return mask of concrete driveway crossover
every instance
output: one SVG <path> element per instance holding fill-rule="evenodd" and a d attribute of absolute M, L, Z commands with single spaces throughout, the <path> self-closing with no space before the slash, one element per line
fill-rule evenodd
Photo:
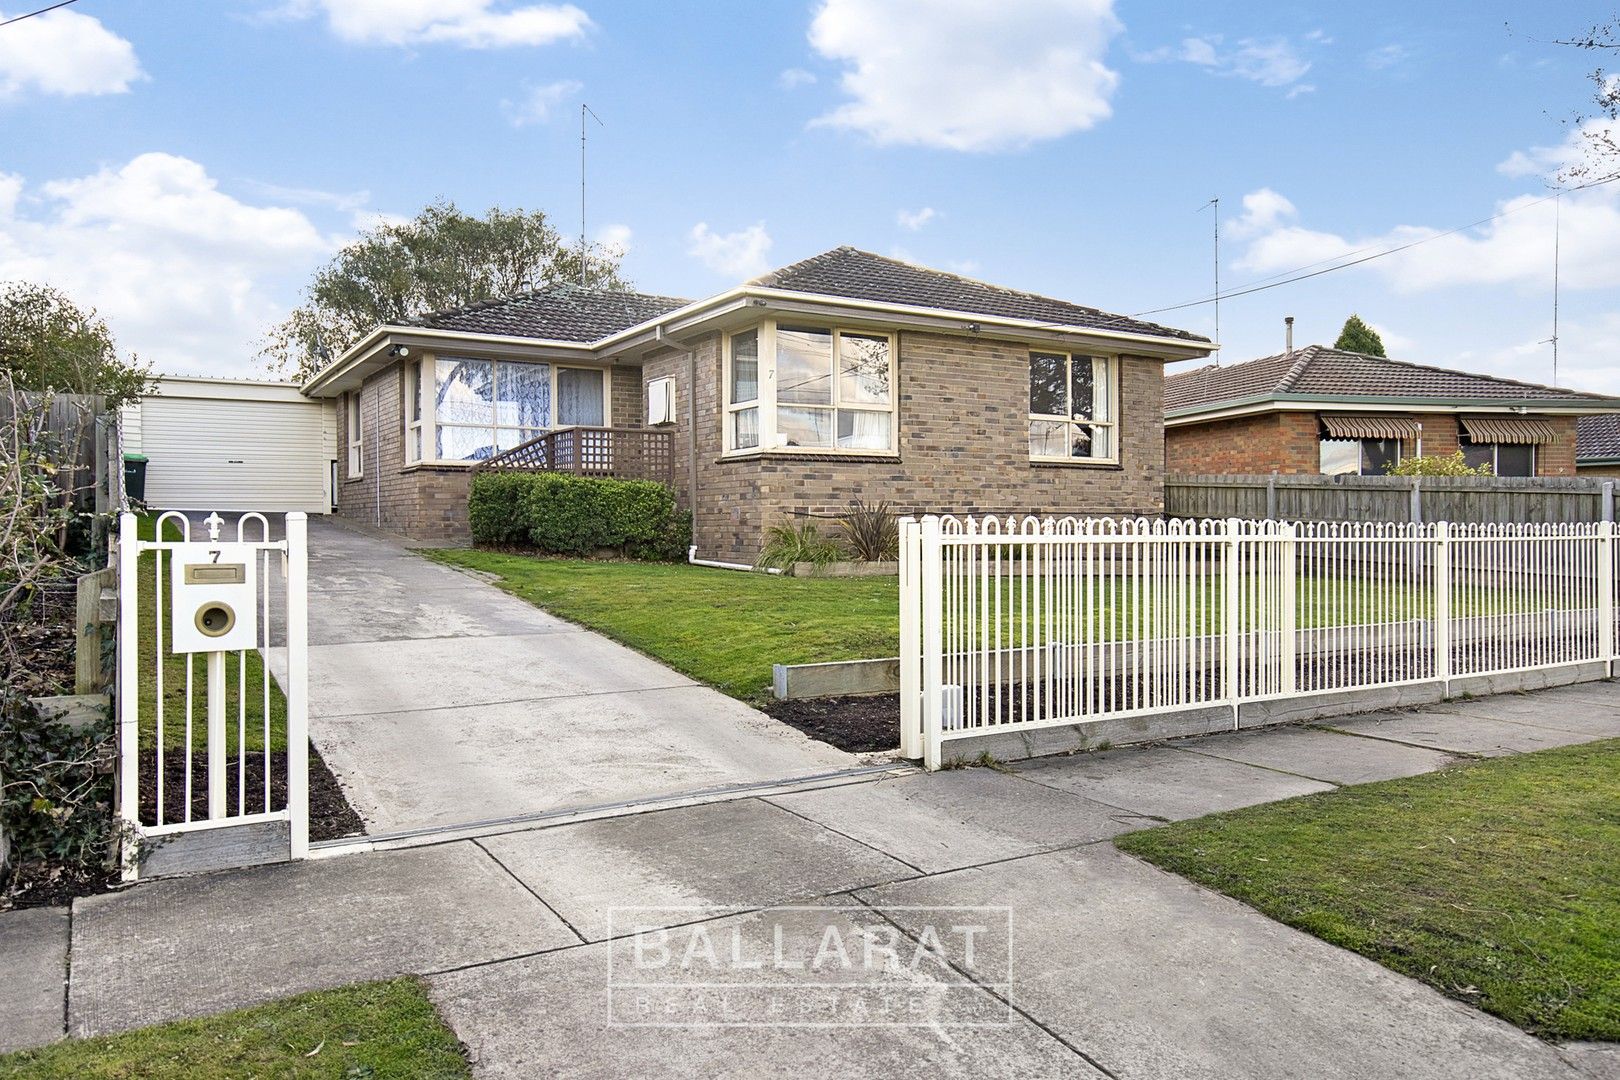
<path fill-rule="evenodd" d="M 360 533 L 327 519 L 310 520 L 310 706 L 312 738 L 373 835 L 691 792 L 726 785 L 786 779 L 858 767 L 860 760 L 807 737 L 626 647 L 556 618 L 471 575 L 431 562 L 392 542 Z"/>

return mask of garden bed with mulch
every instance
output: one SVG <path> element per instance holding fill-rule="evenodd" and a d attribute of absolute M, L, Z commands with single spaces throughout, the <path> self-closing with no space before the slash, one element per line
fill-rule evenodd
<path fill-rule="evenodd" d="M 858 753 L 897 750 L 899 746 L 899 694 L 854 695 L 770 702 L 761 708 L 767 714 L 811 737 L 845 751 Z"/>
<path fill-rule="evenodd" d="M 364 834 L 364 823 L 348 803 L 340 785 L 312 744 L 309 751 L 309 839 L 319 841 Z M 238 811 L 239 779 L 245 775 L 245 814 L 265 812 L 265 754 L 250 750 L 239 773 L 237 756 L 229 754 L 226 765 L 226 808 L 234 816 Z M 163 823 L 170 824 L 185 820 L 186 782 L 185 758 L 178 751 L 165 754 Z M 150 749 L 142 753 L 140 785 L 142 822 L 149 825 L 158 824 L 156 760 Z M 206 750 L 192 753 L 191 792 L 191 820 L 208 818 L 208 763 Z M 270 811 L 284 810 L 287 796 L 287 754 L 283 751 L 270 753 Z"/>

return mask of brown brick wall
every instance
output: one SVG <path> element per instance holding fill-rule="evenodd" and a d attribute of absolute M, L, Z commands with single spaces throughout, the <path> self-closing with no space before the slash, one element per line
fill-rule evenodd
<path fill-rule="evenodd" d="M 1319 469 L 1318 415 L 1306 412 L 1280 412 L 1166 429 L 1166 463 L 1170 472 L 1216 474 L 1316 473 Z M 1576 417 L 1544 417 L 1557 430 L 1557 442 L 1537 447 L 1536 461 L 1537 476 L 1575 476 Z M 1431 456 L 1448 456 L 1459 451 L 1461 427 L 1456 414 L 1426 413 L 1417 415 L 1422 425 L 1422 453 Z M 1403 440 L 1402 456 L 1415 455 L 1419 449 L 1415 440 Z"/>
<path fill-rule="evenodd" d="M 1169 428 L 1165 430 L 1167 467 L 1171 472 L 1202 474 L 1306 474 L 1320 471 L 1318 421 L 1314 413 L 1280 412 Z"/>
<path fill-rule="evenodd" d="M 415 538 L 460 540 L 468 538 L 466 511 L 468 469 L 457 467 L 404 466 L 402 366 L 396 363 L 367 379 L 361 390 L 361 425 L 365 438 L 362 476 L 352 479 L 348 473 L 348 410 L 340 405 L 338 417 L 339 463 L 338 514 L 364 524 L 372 525 Z"/>
<path fill-rule="evenodd" d="M 1016 343 L 902 331 L 898 336 L 899 454 L 897 460 L 784 454 L 722 460 L 719 338 L 712 334 L 697 344 L 699 497 L 694 520 L 700 557 L 748 563 L 758 555 L 765 529 L 798 513 L 835 515 L 852 500 L 886 501 L 902 513 L 1159 515 L 1163 504 L 1162 363 L 1151 359 L 1123 358 L 1120 367 L 1120 465 L 1038 465 L 1028 461 L 1028 347 Z M 680 420 L 676 431 L 679 485 L 684 490 L 686 423 L 685 356 L 650 360 L 645 376 L 677 375 Z"/>

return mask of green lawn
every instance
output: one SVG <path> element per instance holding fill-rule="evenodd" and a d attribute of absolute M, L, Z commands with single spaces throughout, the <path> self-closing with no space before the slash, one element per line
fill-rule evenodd
<path fill-rule="evenodd" d="M 140 715 L 141 745 L 148 749 L 156 744 L 156 704 L 158 696 L 156 652 L 156 604 L 161 603 L 166 613 L 169 603 L 170 557 L 164 557 L 162 590 L 157 589 L 154 553 L 141 555 L 138 568 Z M 206 746 L 207 687 L 205 656 L 173 654 L 166 641 L 162 669 L 164 713 L 163 741 L 166 749 L 185 748 L 186 669 L 192 667 L 193 748 L 199 750 Z M 271 751 L 285 751 L 286 700 L 280 688 L 269 675 L 257 650 L 245 654 L 247 698 L 247 750 L 255 751 L 264 749 L 264 688 L 269 683 Z M 227 725 L 227 754 L 235 754 L 238 740 L 238 659 L 233 655 L 228 658 L 226 707 Z M 143 514 L 137 523 L 141 540 L 152 540 L 155 518 Z M 182 538 L 173 521 L 165 523 L 165 540 L 177 541 Z"/>
<path fill-rule="evenodd" d="M 560 616 L 603 633 L 735 697 L 757 700 L 769 690 L 772 665 L 892 657 L 898 654 L 898 586 L 895 578 L 793 578 L 683 565 L 574 560 L 466 549 L 439 549 L 422 553 L 441 562 L 497 576 L 501 588 Z M 1390 622 L 1428 617 L 1431 598 L 1407 586 L 1302 578 L 1296 593 L 1299 626 Z M 1221 596 L 1208 584 L 1194 589 L 1195 601 L 1180 614 L 1144 606 L 1138 618 L 1136 592 L 1116 582 L 1097 588 L 1089 631 L 1095 640 L 1119 640 L 1158 632 L 1215 633 L 1220 627 Z M 1503 596 L 1477 588 L 1456 597 L 1459 614 L 1508 611 Z M 1007 634 L 1020 618 L 1023 591 L 1009 580 L 1003 590 L 1001 647 L 1015 640 Z"/>
<path fill-rule="evenodd" d="M 1407 779 L 1365 785 L 1212 816 L 1121 836 L 1118 847 L 1249 904 L 1275 919 L 1357 952 L 1546 1038 L 1620 1040 L 1620 772 L 1620 739 L 1493 760 Z"/>
<path fill-rule="evenodd" d="M 463 1078 L 471 1075 L 458 1040 L 439 1018 L 419 982 L 407 978 L 299 995 L 279 1002 L 199 1020 L 176 1022 L 107 1037 L 60 1042 L 45 1048 L 0 1056 L 0 1077 L 21 1080 L 127 1080 L 233 1080 L 240 1077 L 351 1078 Z"/>
<path fill-rule="evenodd" d="M 772 663 L 800 663 L 895 656 L 898 652 L 898 586 L 895 578 L 836 579 L 781 577 L 683 565 L 557 559 L 459 549 L 422 552 L 444 563 L 499 575 L 501 588 L 564 618 L 590 628 L 655 657 L 679 671 L 735 697 L 757 700 L 769 690 Z"/>

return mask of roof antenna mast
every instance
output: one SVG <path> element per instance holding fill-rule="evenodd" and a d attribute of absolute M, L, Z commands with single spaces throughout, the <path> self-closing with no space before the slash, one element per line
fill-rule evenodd
<path fill-rule="evenodd" d="M 1216 345 L 1215 357 L 1216 365 L 1220 366 L 1220 248 L 1219 207 L 1220 197 L 1216 196 L 1199 208 L 1199 212 L 1207 208 L 1213 208 L 1214 266 L 1214 337 Z"/>
<path fill-rule="evenodd" d="M 580 118 L 580 284 L 582 288 L 587 287 L 587 267 L 588 263 L 586 237 L 586 151 L 587 117 L 594 119 L 601 126 L 605 126 L 599 116 L 586 104 L 582 102 Z"/>
<path fill-rule="evenodd" d="M 1552 347 L 1552 385 L 1558 386 L 1559 346 L 1559 283 L 1561 224 L 1561 193 L 1555 200 L 1555 226 L 1553 296 L 1553 314 L 1551 343 Z"/>

